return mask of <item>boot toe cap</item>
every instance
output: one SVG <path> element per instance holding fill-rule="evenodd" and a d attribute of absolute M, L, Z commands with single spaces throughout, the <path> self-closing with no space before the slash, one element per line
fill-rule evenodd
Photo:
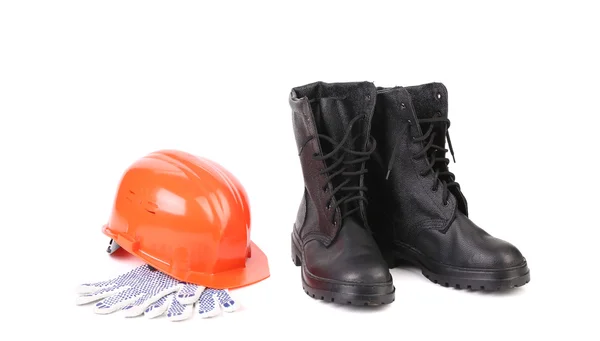
<path fill-rule="evenodd" d="M 312 242 L 307 245 L 305 253 L 305 263 L 306 281 L 317 280 L 321 282 L 327 282 L 351 285 L 372 285 L 387 284 L 391 283 L 392 278 L 387 265 L 379 253 L 375 250 L 360 249 L 350 252 L 345 248 L 338 250 L 338 252 L 333 252 L 324 248 L 317 242 Z"/>
<path fill-rule="evenodd" d="M 309 277 L 317 278 L 321 280 L 353 285 L 372 285 L 389 283 L 393 280 L 386 264 L 378 259 L 361 259 L 349 259 L 342 263 L 332 264 L 317 262 L 310 262 L 306 268 Z"/>
<path fill-rule="evenodd" d="M 347 271 L 341 271 L 336 273 L 332 279 L 342 282 L 361 284 L 382 284 L 390 282 L 392 280 L 390 272 L 386 265 L 379 262 L 362 262 L 359 266 L 355 266 Z"/>
<path fill-rule="evenodd" d="M 505 269 L 521 265 L 526 261 L 519 249 L 510 243 L 500 239 L 491 237 L 488 243 L 488 247 L 478 253 L 474 263 L 478 265 L 478 267 L 492 269 Z"/>

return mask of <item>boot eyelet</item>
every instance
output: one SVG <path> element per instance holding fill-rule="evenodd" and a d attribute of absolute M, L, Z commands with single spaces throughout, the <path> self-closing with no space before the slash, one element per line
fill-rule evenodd
<path fill-rule="evenodd" d="M 400 106 L 402 111 L 403 110 L 407 107 L 406 106 L 404 102 L 401 102 Z"/>
<path fill-rule="evenodd" d="M 327 204 L 326 207 L 327 210 L 331 210 L 331 205 L 329 204 Z"/>
<path fill-rule="evenodd" d="M 437 192 L 438 188 L 436 186 L 432 186 L 434 187 L 431 187 L 431 191 L 433 192 Z"/>
<path fill-rule="evenodd" d="M 442 98 L 442 95 L 439 91 L 436 95 L 436 97 L 438 100 Z"/>
<path fill-rule="evenodd" d="M 449 202 L 447 201 L 445 202 L 443 202 L 443 206 L 448 206 L 449 204 Z"/>

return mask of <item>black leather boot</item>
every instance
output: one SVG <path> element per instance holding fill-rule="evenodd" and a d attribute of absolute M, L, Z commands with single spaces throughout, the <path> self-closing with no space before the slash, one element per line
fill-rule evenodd
<path fill-rule="evenodd" d="M 365 181 L 369 187 L 369 222 L 381 250 L 392 267 L 400 260 L 408 261 L 420 267 L 424 275 L 433 282 L 446 286 L 479 290 L 496 290 L 521 286 L 529 282 L 530 274 L 525 258 L 516 247 L 507 242 L 490 235 L 471 221 L 468 217 L 467 202 L 454 175 L 448 170 L 449 159 L 445 157 L 448 150 L 454 156 L 448 130 L 450 123 L 448 119 L 447 91 L 443 84 L 432 83 L 413 87 L 378 89 L 376 110 L 372 122 L 372 134 L 377 142 L 377 150 L 368 164 L 369 172 Z"/>
<path fill-rule="evenodd" d="M 391 303 L 394 299 L 395 291 L 389 270 L 373 238 L 366 221 L 367 189 L 364 184 L 364 175 L 367 171 L 365 164 L 376 146 L 369 132 L 376 98 L 376 87 L 371 83 L 329 83 L 318 82 L 293 89 L 289 101 L 293 111 L 293 126 L 305 183 L 305 189 L 292 234 L 292 258 L 296 265 L 301 267 L 303 289 L 310 297 L 330 302 L 358 305 L 377 305 Z"/>

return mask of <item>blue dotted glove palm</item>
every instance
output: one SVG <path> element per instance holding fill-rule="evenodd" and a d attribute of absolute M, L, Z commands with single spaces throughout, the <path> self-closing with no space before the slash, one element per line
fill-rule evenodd
<path fill-rule="evenodd" d="M 124 311 L 125 316 L 130 317 L 143 315 L 152 318 L 166 314 L 170 320 L 177 321 L 190 318 L 196 305 L 199 315 L 204 318 L 216 316 L 223 312 L 234 312 L 239 306 L 226 290 L 211 289 L 179 281 L 147 265 L 143 265 L 113 279 L 92 283 L 81 284 L 78 289 L 79 295 L 76 301 L 78 305 L 95 302 L 94 311 L 100 314 L 106 314 L 118 311 Z"/>

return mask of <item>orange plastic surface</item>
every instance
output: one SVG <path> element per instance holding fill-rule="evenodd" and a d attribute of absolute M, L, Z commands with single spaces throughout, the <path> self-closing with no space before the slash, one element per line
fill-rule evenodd
<path fill-rule="evenodd" d="M 215 289 L 233 289 L 261 281 L 270 275 L 267 257 L 250 239 L 250 209 L 247 194 L 238 180 L 223 167 L 213 161 L 176 150 L 165 150 L 149 154 L 133 164 L 122 177 L 109 223 L 102 228 L 103 233 L 112 238 L 124 249 L 140 258 L 152 266 L 180 280 Z"/>

